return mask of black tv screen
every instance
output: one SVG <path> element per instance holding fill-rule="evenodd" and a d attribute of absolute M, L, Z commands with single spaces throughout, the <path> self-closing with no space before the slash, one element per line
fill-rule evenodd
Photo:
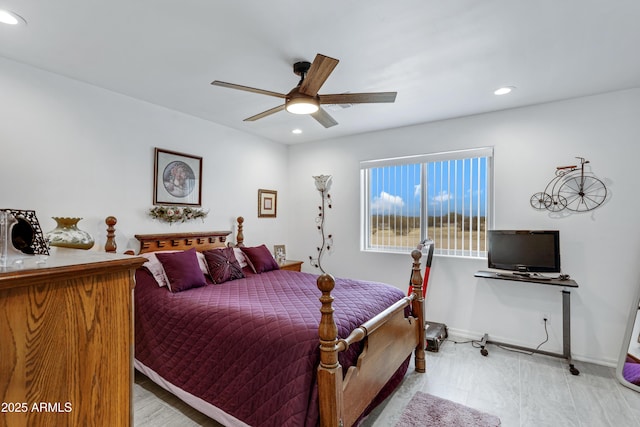
<path fill-rule="evenodd" d="M 495 269 L 524 272 L 560 272 L 560 254 L 559 231 L 549 230 L 489 230 L 488 235 L 488 266 Z"/>

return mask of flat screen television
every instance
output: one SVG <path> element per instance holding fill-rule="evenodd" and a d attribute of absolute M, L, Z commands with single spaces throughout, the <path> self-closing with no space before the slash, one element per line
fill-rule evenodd
<path fill-rule="evenodd" d="M 559 231 L 555 230 L 489 230 L 488 235 L 488 268 L 520 272 L 522 273 L 535 272 L 560 273 L 560 254 Z"/>

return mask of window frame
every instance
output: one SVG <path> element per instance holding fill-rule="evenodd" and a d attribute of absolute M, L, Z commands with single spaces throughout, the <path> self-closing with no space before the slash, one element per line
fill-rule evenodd
<path fill-rule="evenodd" d="M 475 148 L 390 158 L 360 161 L 360 248 L 362 252 L 385 253 L 410 253 L 414 248 L 401 247 L 397 248 L 391 247 L 372 247 L 371 240 L 371 184 L 369 180 L 369 170 L 373 168 L 419 164 L 421 169 L 420 184 L 420 241 L 425 240 L 428 228 L 428 221 L 429 213 L 427 199 L 427 163 L 443 162 L 479 158 L 486 158 L 486 182 L 485 187 L 486 197 L 484 233 L 486 243 L 486 233 L 493 228 L 494 217 L 493 212 L 493 201 L 494 193 L 493 180 L 494 168 L 493 164 L 494 152 L 493 146 Z M 434 255 L 461 258 L 486 259 L 487 255 L 486 246 L 484 251 L 475 251 L 471 249 L 460 249 L 456 251 L 449 249 L 439 250 L 436 242 Z"/>

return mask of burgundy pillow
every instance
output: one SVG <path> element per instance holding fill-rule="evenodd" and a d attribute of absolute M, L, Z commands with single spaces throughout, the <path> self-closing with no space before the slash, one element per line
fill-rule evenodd
<path fill-rule="evenodd" d="M 213 283 L 218 284 L 228 281 L 243 278 L 245 277 L 241 267 L 234 254 L 233 248 L 227 247 L 228 248 L 208 250 L 203 252 L 211 278 L 212 278 Z"/>
<path fill-rule="evenodd" d="M 184 251 L 168 253 L 160 252 L 156 253 L 156 256 L 162 265 L 168 280 L 170 292 L 178 292 L 197 287 L 201 287 L 206 285 L 206 281 L 199 264 L 195 248 Z"/>
<path fill-rule="evenodd" d="M 256 247 L 242 247 L 240 248 L 246 256 L 249 265 L 254 272 L 259 274 L 260 273 L 280 269 L 276 261 L 266 246 L 264 244 Z"/>

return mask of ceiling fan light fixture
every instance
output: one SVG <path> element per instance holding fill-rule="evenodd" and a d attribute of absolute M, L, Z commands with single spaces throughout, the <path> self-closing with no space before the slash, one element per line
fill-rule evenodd
<path fill-rule="evenodd" d="M 324 94 L 317 93 L 338 64 L 338 60 L 318 53 L 313 62 L 301 61 L 294 64 L 294 73 L 301 78 L 297 86 L 286 94 L 215 80 L 210 84 L 217 86 L 276 97 L 284 100 L 284 104 L 281 103 L 277 106 L 247 118 L 243 120 L 252 122 L 285 110 L 290 113 L 302 115 L 309 115 L 326 129 L 339 124 L 321 105 L 349 105 L 353 104 L 390 103 L 395 102 L 397 92 L 391 92 Z"/>
<path fill-rule="evenodd" d="M 287 100 L 285 109 L 289 112 L 295 114 L 311 114 L 317 112 L 319 109 L 319 103 L 317 99 L 313 98 L 306 98 L 299 97 L 293 98 Z"/>

